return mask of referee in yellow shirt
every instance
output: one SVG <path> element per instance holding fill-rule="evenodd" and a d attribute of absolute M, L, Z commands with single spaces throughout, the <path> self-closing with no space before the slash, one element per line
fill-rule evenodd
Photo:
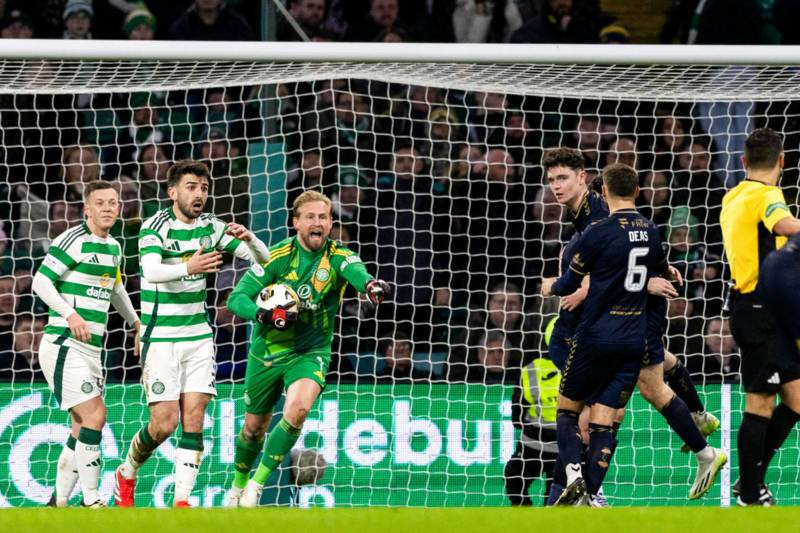
<path fill-rule="evenodd" d="M 742 380 L 746 398 L 745 411 L 738 435 L 738 450 L 740 478 L 733 487 L 739 505 L 774 505 L 774 499 L 764 483 L 767 466 L 800 417 L 800 360 L 795 354 L 783 349 L 775 321 L 763 306 L 758 295 L 758 280 L 760 265 L 767 255 L 784 244 L 787 236 L 800 232 L 800 220 L 793 217 L 786 204 L 782 191 L 777 187 L 784 165 L 784 154 L 781 136 L 771 129 L 757 129 L 748 137 L 742 159 L 748 177 L 724 195 L 720 220 L 725 250 L 733 284 L 731 303 L 731 329 L 742 355 Z M 783 402 L 776 408 L 775 400 L 779 392 Z"/>

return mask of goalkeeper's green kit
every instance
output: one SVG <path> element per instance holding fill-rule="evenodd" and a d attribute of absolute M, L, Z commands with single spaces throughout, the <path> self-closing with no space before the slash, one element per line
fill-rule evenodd
<path fill-rule="evenodd" d="M 360 292 L 364 292 L 366 284 L 373 279 L 357 254 L 330 239 L 318 252 L 310 252 L 301 247 L 295 236 L 270 247 L 270 261 L 265 265 L 254 264 L 237 285 L 228 298 L 228 307 L 236 316 L 254 322 L 259 309 L 254 300 L 263 289 L 272 284 L 284 284 L 294 289 L 300 299 L 298 319 L 286 329 L 282 330 L 256 322 L 253 329 L 246 373 L 245 403 L 247 412 L 255 414 L 269 414 L 284 390 L 300 378 L 310 378 L 324 388 L 325 378 L 330 361 L 335 319 L 348 283 Z"/>

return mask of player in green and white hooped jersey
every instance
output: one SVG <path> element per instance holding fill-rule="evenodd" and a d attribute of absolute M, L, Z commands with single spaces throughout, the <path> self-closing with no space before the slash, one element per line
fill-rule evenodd
<path fill-rule="evenodd" d="M 143 383 L 150 411 L 150 421 L 132 440 L 125 459 L 116 472 L 115 500 L 116 506 L 133 506 L 135 481 L 138 470 L 160 444 L 174 432 L 180 422 L 182 430 L 176 449 L 174 506 L 186 507 L 198 473 L 203 451 L 203 428 L 205 408 L 215 393 L 215 354 L 212 331 L 205 308 L 207 273 L 218 272 L 223 251 L 254 262 L 265 262 L 270 258 L 267 246 L 240 224 L 227 224 L 202 211 L 207 201 L 210 179 L 208 168 L 201 162 L 186 160 L 176 162 L 167 173 L 168 194 L 174 205 L 157 213 L 143 223 L 139 238 L 141 275 Z"/>
<path fill-rule="evenodd" d="M 358 256 L 342 245 L 329 239 L 332 225 L 330 200 L 318 191 L 305 191 L 295 201 L 293 207 L 293 225 L 298 235 L 272 246 L 270 263 L 253 265 L 231 294 L 228 301 L 228 309 L 241 318 L 255 321 L 248 360 L 244 397 L 246 406 L 245 424 L 236 440 L 234 482 L 228 498 L 228 506 L 254 507 L 258 504 L 264 483 L 297 441 L 306 417 L 323 389 L 330 360 L 335 318 L 341 304 L 342 295 L 348 284 L 367 295 L 373 303 L 378 304 L 390 293 L 388 284 L 371 276 Z M 253 300 L 267 285 L 279 283 L 293 287 L 299 299 L 299 313 L 288 313 L 286 308 L 260 309 Z M 270 433 L 265 445 L 264 438 L 274 407 L 285 389 L 286 396 L 282 419 Z M 247 478 L 263 446 L 261 461 L 252 479 Z"/>
<path fill-rule="evenodd" d="M 85 222 L 66 231 L 54 239 L 42 264 L 34 277 L 32 288 L 50 309 L 49 318 L 39 350 L 39 361 L 49 386 L 61 408 L 71 414 L 72 430 L 58 462 L 55 491 L 50 505 L 66 506 L 75 483 L 79 479 L 83 492 L 83 506 L 105 507 L 98 492 L 101 432 L 106 420 L 106 409 L 101 395 L 104 384 L 101 356 L 109 306 L 113 306 L 138 334 L 140 322 L 122 282 L 120 271 L 121 246 L 108 232 L 119 216 L 119 201 L 117 192 L 109 182 L 93 181 L 86 185 L 84 191 Z M 138 356 L 138 337 L 134 348 Z"/>

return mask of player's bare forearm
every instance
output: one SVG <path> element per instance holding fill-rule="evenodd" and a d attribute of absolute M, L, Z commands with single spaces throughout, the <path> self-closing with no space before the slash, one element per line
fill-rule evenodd
<path fill-rule="evenodd" d="M 251 321 L 255 320 L 258 309 L 259 309 L 254 300 L 256 296 L 264 287 L 262 284 L 252 278 L 249 274 L 245 274 L 241 281 L 239 282 L 229 296 L 227 303 L 227 307 L 233 314 L 242 319 Z"/>

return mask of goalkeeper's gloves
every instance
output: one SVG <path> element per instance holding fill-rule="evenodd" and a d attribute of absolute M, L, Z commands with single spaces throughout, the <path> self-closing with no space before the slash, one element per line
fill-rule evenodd
<path fill-rule="evenodd" d="M 287 329 L 290 325 L 296 321 L 298 315 L 296 302 L 292 301 L 282 305 L 277 305 L 272 310 L 260 309 L 256 315 L 256 320 L 260 323 L 266 325 L 271 325 L 277 329 L 282 330 Z"/>
<path fill-rule="evenodd" d="M 391 296 L 391 286 L 386 282 L 379 279 L 374 279 L 366 283 L 365 292 L 369 300 L 376 306 L 383 302 L 385 298 Z"/>

